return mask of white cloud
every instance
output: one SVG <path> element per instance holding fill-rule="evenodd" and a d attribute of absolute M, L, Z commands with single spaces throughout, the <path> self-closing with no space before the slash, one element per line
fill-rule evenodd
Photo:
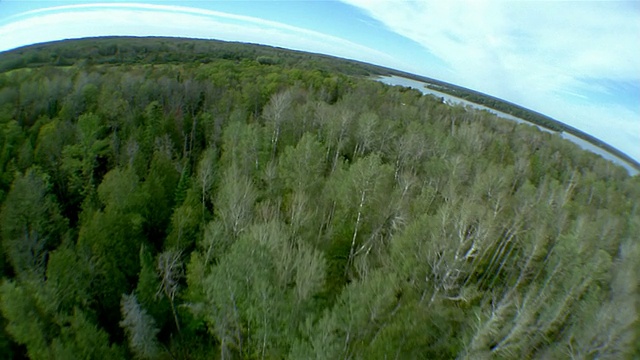
<path fill-rule="evenodd" d="M 402 2 L 398 1 L 342 0 L 361 9 L 392 31 L 416 42 L 438 59 L 400 59 L 382 52 L 383 43 L 375 50 L 335 36 L 258 18 L 189 7 L 130 3 L 100 3 L 51 7 L 18 14 L 0 21 L 0 51 L 33 43 L 79 37 L 113 35 L 158 36 L 177 36 L 251 42 L 333 55 L 416 72 L 488 93 L 539 111 L 599 137 L 640 160 L 640 98 L 636 110 L 605 103 L 593 98 L 599 94 L 610 98 L 615 92 L 605 86 L 602 80 L 640 82 L 640 52 L 636 48 L 640 40 L 640 7 L 626 3 L 597 2 L 435 1 Z"/>
<path fill-rule="evenodd" d="M 251 17 L 188 7 L 131 3 L 98 3 L 94 4 L 68 5 L 35 10 L 16 15 L 4 20 L 9 23 L 0 27 L 1 51 L 33 43 L 79 37 L 112 35 L 159 36 L 178 36 L 198 38 L 213 38 L 222 40 L 258 43 L 304 51 L 317 52 L 375 63 L 392 64 L 399 67 L 405 65 L 385 53 L 333 36 L 314 31 L 272 21 Z"/>
<path fill-rule="evenodd" d="M 640 52 L 636 49 L 640 41 L 640 8 L 631 3 L 594 2 L 438 1 L 404 2 L 360 0 L 344 0 L 344 2 L 360 8 L 391 30 L 420 44 L 447 65 L 452 71 L 439 74 L 430 73 L 428 66 L 423 69 L 424 74 L 491 94 L 518 103 L 549 115 L 603 139 L 640 160 L 640 98 L 636 111 L 615 105 L 607 104 L 593 98 L 594 94 L 608 95 L 609 89 L 588 79 L 640 82 Z M 579 105 L 567 100 L 566 92 L 593 99 L 595 103 Z"/>

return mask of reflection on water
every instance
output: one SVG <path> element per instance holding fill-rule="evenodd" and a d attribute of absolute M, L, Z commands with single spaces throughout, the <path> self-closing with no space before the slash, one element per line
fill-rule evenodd
<path fill-rule="evenodd" d="M 448 105 L 461 105 L 465 107 L 469 106 L 475 109 L 485 110 L 498 116 L 499 117 L 534 126 L 543 131 L 551 133 L 556 133 L 556 132 L 503 112 L 495 110 L 479 104 L 473 103 L 457 97 L 431 89 L 427 87 L 428 83 L 397 76 L 382 76 L 374 79 L 388 85 L 409 87 L 420 91 L 424 94 L 430 94 L 443 99 Z M 569 133 L 561 132 L 561 137 L 574 143 L 583 149 L 599 155 L 625 168 L 631 176 L 640 174 L 640 172 L 628 163 L 609 152 Z"/>

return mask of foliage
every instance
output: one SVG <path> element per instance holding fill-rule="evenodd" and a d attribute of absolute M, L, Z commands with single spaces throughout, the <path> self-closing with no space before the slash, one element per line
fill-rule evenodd
<path fill-rule="evenodd" d="M 375 67 L 281 49 L 201 40 L 104 38 L 39 45 L 0 55 L 0 239 L 0 326 L 0 350 L 5 358 L 310 359 L 460 358 L 465 359 L 631 358 L 638 353 L 640 178 L 556 136 L 479 111 L 455 109 L 417 91 L 389 87 L 361 76 L 378 73 Z"/>

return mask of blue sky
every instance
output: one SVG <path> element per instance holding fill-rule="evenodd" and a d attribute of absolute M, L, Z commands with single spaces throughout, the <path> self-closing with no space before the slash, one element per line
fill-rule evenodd
<path fill-rule="evenodd" d="M 151 35 L 208 38 L 259 43 L 340 56 L 400 69 L 457 84 L 508 100 L 548 115 L 602 139 L 640 161 L 640 50 L 640 1 L 398 1 L 358 0 L 328 1 L 150 1 L 143 2 L 49 1 L 0 0 L 0 51 L 39 42 L 98 35 Z"/>

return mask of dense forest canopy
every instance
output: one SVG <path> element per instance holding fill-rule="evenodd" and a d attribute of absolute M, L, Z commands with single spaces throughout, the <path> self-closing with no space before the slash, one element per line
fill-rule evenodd
<path fill-rule="evenodd" d="M 489 359 L 632 358 L 639 354 L 640 176 L 630 177 L 625 170 L 554 135 L 483 112 L 444 104 L 438 99 L 403 87 L 390 87 L 365 78 L 378 68 L 350 61 L 254 45 L 178 39 L 139 39 L 109 38 L 59 42 L 0 54 L 0 326 L 0 353 L 7 358 L 56 359 L 90 358 L 189 359 L 340 359 Z"/>

